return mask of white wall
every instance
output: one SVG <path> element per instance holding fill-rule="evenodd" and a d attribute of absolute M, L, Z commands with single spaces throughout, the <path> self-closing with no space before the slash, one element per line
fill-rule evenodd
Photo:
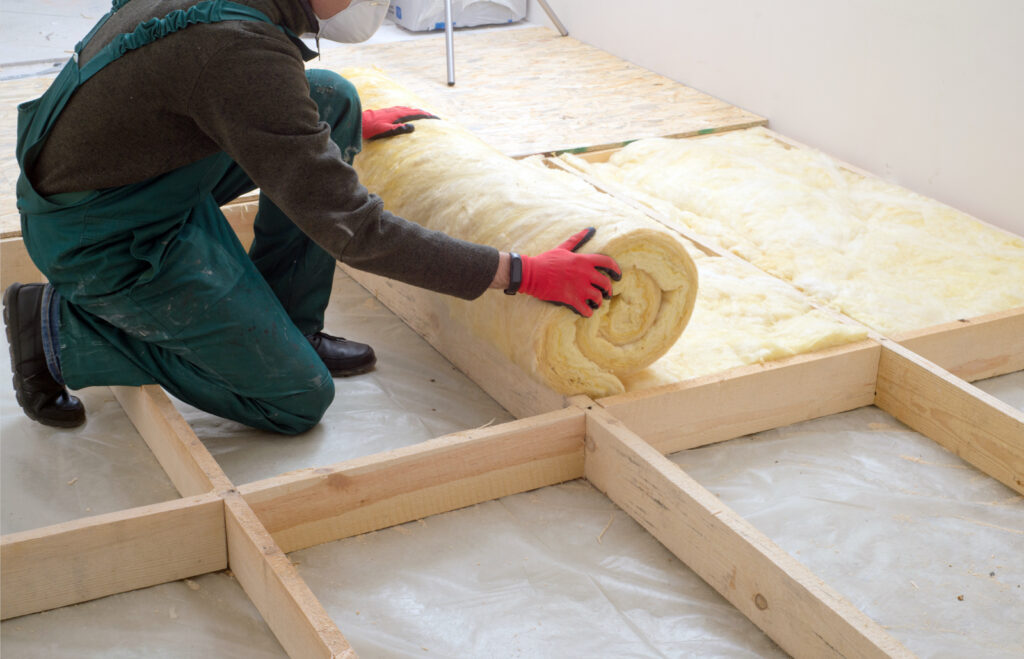
<path fill-rule="evenodd" d="M 823 0 L 636 0 L 627 3 L 604 0 L 548 0 L 573 37 L 768 118 L 772 128 L 914 190 L 947 203 L 1024 236 L 1024 3 L 1020 0 Z M 548 22 L 540 5 L 531 1 L 528 19 L 539 24 Z"/>

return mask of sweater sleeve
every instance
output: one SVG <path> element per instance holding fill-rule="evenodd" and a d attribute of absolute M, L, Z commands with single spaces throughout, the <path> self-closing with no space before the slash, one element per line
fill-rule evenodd
<path fill-rule="evenodd" d="M 270 26 L 254 25 L 216 54 L 201 73 L 189 97 L 189 113 L 198 126 L 244 170 L 262 190 L 293 222 L 333 257 L 356 268 L 446 294 L 471 300 L 486 291 L 498 267 L 498 252 L 494 248 L 462 241 L 404 220 L 384 210 L 381 199 L 367 191 L 330 136 L 331 127 L 320 120 L 316 103 L 311 99 L 304 66 L 294 45 L 282 35 L 269 33 Z"/>

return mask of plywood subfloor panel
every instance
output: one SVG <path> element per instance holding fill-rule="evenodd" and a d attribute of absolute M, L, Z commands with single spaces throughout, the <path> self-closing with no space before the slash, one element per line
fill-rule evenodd
<path fill-rule="evenodd" d="M 697 134 L 767 123 L 764 119 L 568 37 L 564 38 L 551 29 L 542 27 L 455 33 L 456 86 L 448 87 L 443 36 L 397 42 L 324 48 L 322 58 L 312 60 L 309 67 L 339 69 L 349 66 L 375 66 L 420 95 L 434 112 L 459 122 L 504 153 L 512 156 L 617 144 L 642 137 Z M 53 78 L 47 77 L 0 82 L 0 236 L 14 235 L 20 232 L 14 197 L 18 168 L 13 156 L 16 134 L 16 105 L 41 94 Z"/>
<path fill-rule="evenodd" d="M 350 66 L 376 66 L 399 83 L 423 97 L 434 111 L 458 122 L 507 155 L 514 156 L 588 147 L 614 145 L 645 136 L 695 134 L 766 123 L 764 119 L 693 89 L 544 27 L 497 31 L 455 33 L 455 87 L 447 86 L 444 41 L 440 38 L 357 47 L 341 47 L 325 51 L 321 61 L 313 60 L 309 66 L 338 69 Z"/>

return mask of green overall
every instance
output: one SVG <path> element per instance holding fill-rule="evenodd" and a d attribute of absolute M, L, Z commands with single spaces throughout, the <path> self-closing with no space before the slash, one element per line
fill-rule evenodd
<path fill-rule="evenodd" d="M 108 189 L 41 196 L 25 175 L 70 96 L 93 75 L 121 55 L 192 24 L 232 20 L 271 22 L 262 12 L 224 0 L 208 0 L 139 25 L 133 32 L 119 35 L 80 68 L 79 54 L 103 23 L 129 0 L 115 0 L 111 12 L 76 46 L 75 53 L 43 97 L 19 106 L 17 156 L 22 172 L 16 187 L 24 241 L 31 257 L 53 286 L 52 307 L 43 317 L 54 319 L 52 361 L 69 387 L 159 384 L 173 395 L 205 411 L 255 427 L 294 435 L 316 425 L 335 395 L 331 375 L 305 337 L 321 330 L 336 262 L 309 238 L 278 208 L 261 194 L 253 247 L 247 255 L 218 207 L 257 186 L 227 154 L 221 153 L 138 183 Z M 353 87 L 331 71 L 308 71 L 311 93 L 343 154 L 349 159 L 360 150 L 360 106 Z M 306 60 L 315 55 L 291 32 L 278 25 L 301 49 Z"/>

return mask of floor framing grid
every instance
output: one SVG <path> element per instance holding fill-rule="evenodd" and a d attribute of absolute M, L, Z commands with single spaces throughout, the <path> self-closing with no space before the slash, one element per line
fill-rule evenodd
<path fill-rule="evenodd" d="M 536 384 L 530 396 L 499 401 L 525 418 L 490 428 L 465 431 L 419 444 L 330 466 L 312 468 L 235 487 L 159 387 L 114 387 L 115 394 L 183 498 L 177 501 L 79 520 L 2 537 L 3 619 L 230 567 L 290 656 L 347 656 L 354 653 L 284 553 L 585 476 L 793 656 L 905 656 L 910 653 L 886 632 L 661 455 L 796 422 L 875 404 L 1019 492 L 1024 492 L 1024 415 L 891 339 L 875 336 L 863 342 L 592 402 L 582 397 L 568 401 Z M 990 376 L 1019 370 L 1021 356 L 1014 345 L 1024 320 L 1024 309 L 912 334 L 909 341 L 924 341 L 934 354 L 954 353 L 970 375 Z M 404 313 L 414 329 L 426 297 L 406 286 L 351 272 L 385 302 Z M 486 391 L 499 393 L 513 366 L 492 353 L 484 370 L 470 374 Z M 984 355 L 964 353 L 959 333 L 985 332 L 996 340 L 976 345 Z M 200 539 L 188 553 L 168 559 L 168 537 Z M 481 341 L 463 337 L 459 353 L 477 354 Z M 448 344 L 442 351 L 458 365 L 459 357 Z M 544 412 L 537 408 L 556 402 L 563 408 Z M 1005 344 L 1011 349 L 1003 360 L 986 353 L 1003 353 Z M 718 558 L 709 564 L 700 559 L 709 553 Z M 245 226 L 247 212 L 234 222 Z"/>

